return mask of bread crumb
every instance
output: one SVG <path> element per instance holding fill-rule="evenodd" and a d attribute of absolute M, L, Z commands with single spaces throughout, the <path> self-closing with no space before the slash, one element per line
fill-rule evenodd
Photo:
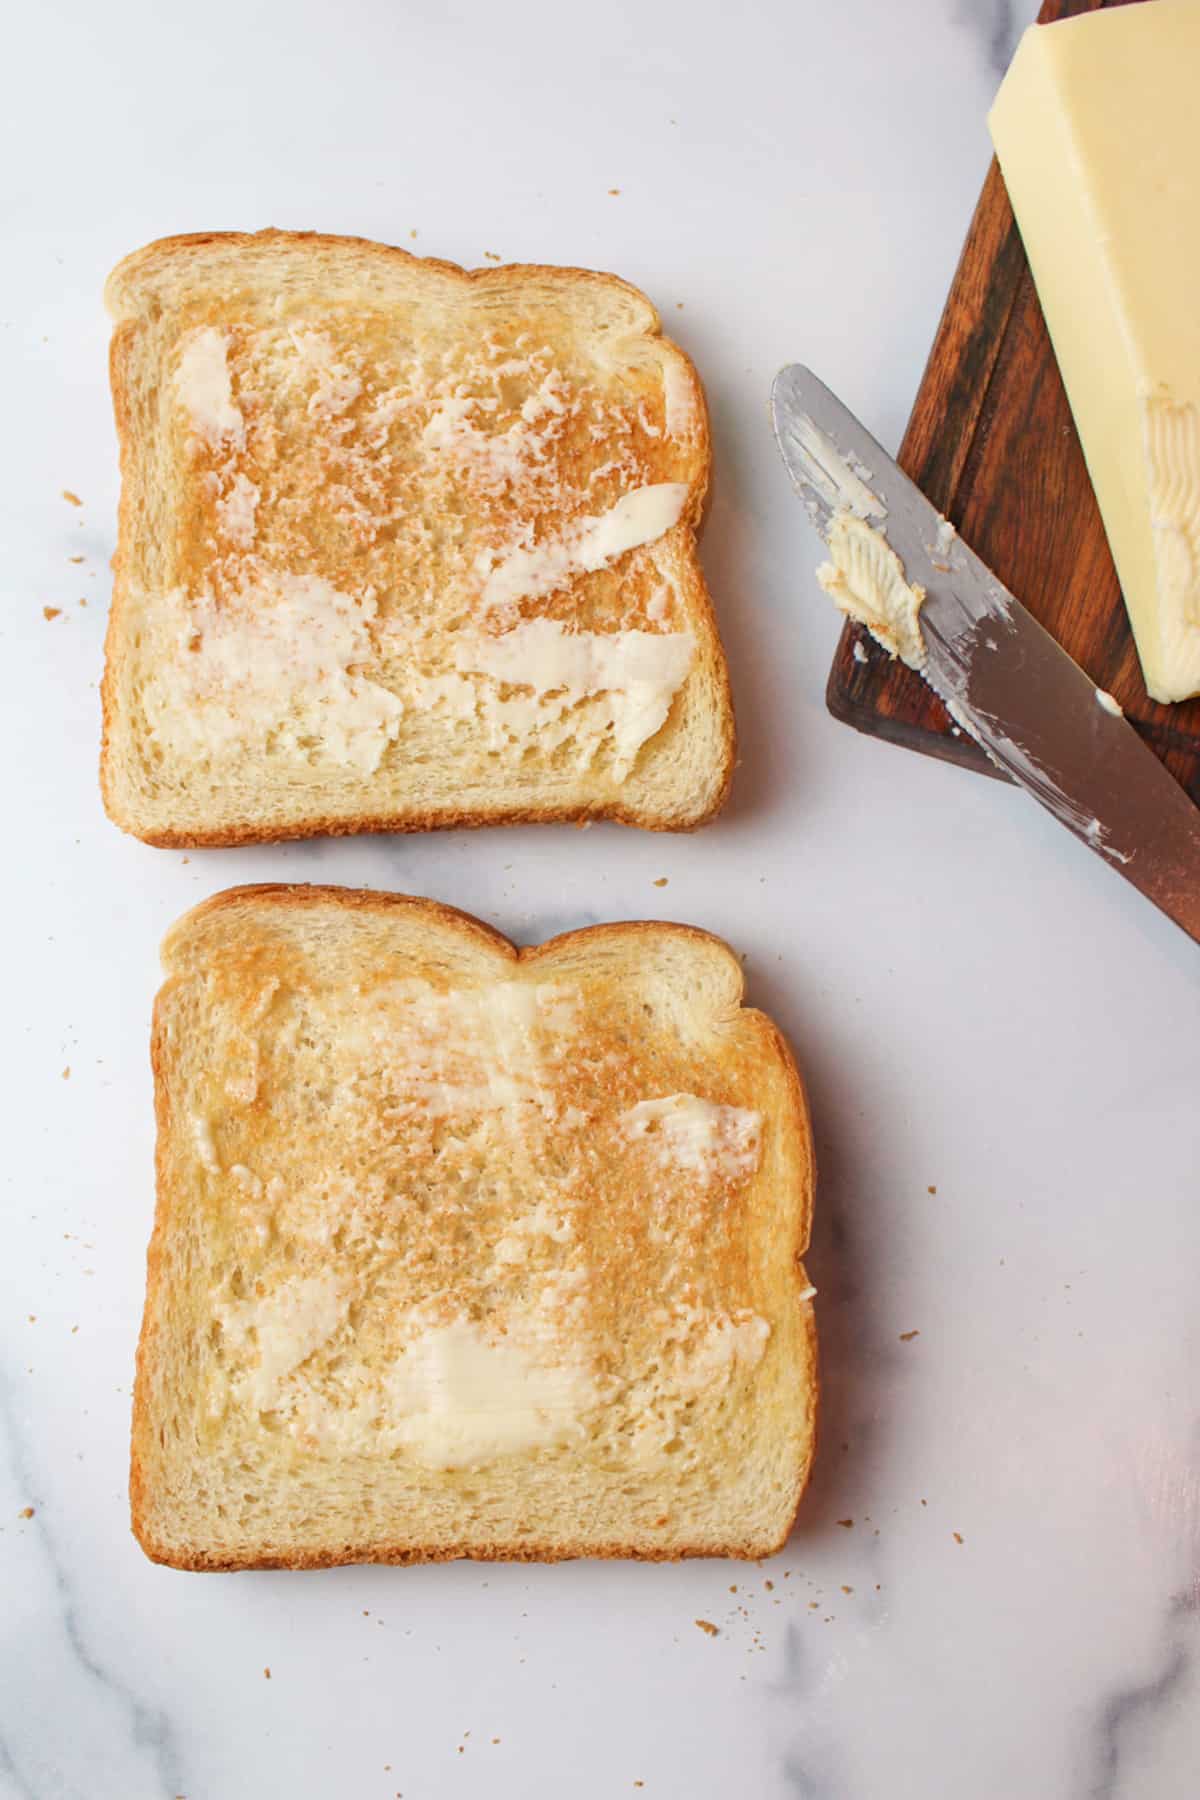
<path fill-rule="evenodd" d="M 651 884 L 657 888 L 662 888 L 668 885 L 669 878 L 665 877 L 662 877 L 657 879 Z"/>
<path fill-rule="evenodd" d="M 730 1594 L 735 1594 L 738 1592 L 737 1584 L 731 1584 L 728 1590 Z"/>
<path fill-rule="evenodd" d="M 920 1335 L 919 1330 L 915 1329 L 904 1333 L 899 1334 L 899 1341 L 904 1342 L 910 1342 Z"/>
<path fill-rule="evenodd" d="M 181 860 L 183 865 L 187 865 L 190 861 L 190 857 L 184 855 Z"/>
<path fill-rule="evenodd" d="M 929 1185 L 927 1190 L 930 1195 L 937 1195 L 937 1189 L 936 1185 Z"/>
<path fill-rule="evenodd" d="M 964 1538 L 957 1530 L 952 1533 L 955 1542 L 960 1545 L 964 1545 Z"/>
<path fill-rule="evenodd" d="M 854 1524 L 853 1518 L 845 1518 L 837 1521 L 837 1524 L 843 1528 L 848 1529 L 853 1528 Z"/>
<path fill-rule="evenodd" d="M 80 597 L 78 601 L 79 606 L 86 609 L 88 603 L 85 597 Z"/>
<path fill-rule="evenodd" d="M 622 191 L 618 188 L 613 187 L 608 190 L 608 194 L 611 196 L 619 196 Z"/>
<path fill-rule="evenodd" d="M 27 1322 L 33 1323 L 36 1322 L 36 1315 L 27 1315 Z"/>
<path fill-rule="evenodd" d="M 693 1623 L 707 1635 L 714 1637 L 719 1634 L 719 1628 L 709 1620 L 698 1618 Z"/>
<path fill-rule="evenodd" d="M 74 507 L 81 507 L 83 503 L 80 497 L 72 491 L 64 488 L 62 491 L 62 498 Z"/>
<path fill-rule="evenodd" d="M 44 618 L 48 623 L 61 615 L 61 608 L 54 607 L 46 605 L 42 608 Z"/>
<path fill-rule="evenodd" d="M 61 1079 L 66 1080 L 70 1079 L 71 1069 L 69 1064 L 63 1068 L 61 1075 Z"/>
<path fill-rule="evenodd" d="M 28 1520 L 35 1516 L 35 1509 L 31 1506 L 26 1506 L 21 1512 L 19 1516 L 24 1519 Z"/>
<path fill-rule="evenodd" d="M 772 1580 L 768 1579 L 764 1582 L 765 1591 L 772 1592 L 774 1588 L 774 1584 Z"/>
<path fill-rule="evenodd" d="M 493 1737 L 490 1742 L 494 1745 L 498 1745 L 501 1743 L 501 1739 L 498 1737 Z"/>
<path fill-rule="evenodd" d="M 265 1679 L 270 1680 L 271 1678 L 271 1670 L 269 1666 L 265 1666 L 263 1672 Z"/>
<path fill-rule="evenodd" d="M 412 228 L 410 231 L 410 238 L 415 240 L 418 236 L 418 232 L 417 228 Z"/>
<path fill-rule="evenodd" d="M 684 302 L 681 301 L 676 303 L 677 310 L 684 310 Z"/>
<path fill-rule="evenodd" d="M 846 1585 L 842 1585 L 841 1590 L 844 1594 L 849 1595 L 853 1594 L 854 1590 L 852 1586 Z"/>
<path fill-rule="evenodd" d="M 484 259 L 497 263 L 501 262 L 502 258 L 499 254 L 489 251 L 484 251 Z"/>

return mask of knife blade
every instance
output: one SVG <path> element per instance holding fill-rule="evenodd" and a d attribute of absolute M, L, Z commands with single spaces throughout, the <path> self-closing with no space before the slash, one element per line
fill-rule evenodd
<path fill-rule="evenodd" d="M 924 648 L 918 671 L 947 706 L 955 721 L 1009 777 L 1200 943 L 1200 811 L 1115 706 L 947 524 L 915 485 L 834 395 L 803 365 L 789 365 L 776 375 L 770 400 L 776 440 L 791 479 L 822 538 L 828 541 L 835 519 L 847 514 L 876 531 L 901 560 L 905 581 L 926 591 L 917 619 Z"/>

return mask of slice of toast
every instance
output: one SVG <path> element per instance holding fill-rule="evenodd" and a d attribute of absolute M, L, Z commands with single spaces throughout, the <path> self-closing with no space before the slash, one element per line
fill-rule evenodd
<path fill-rule="evenodd" d="M 816 1402 L 815 1331 L 804 1268 L 815 1173 L 803 1089 L 782 1035 L 762 1013 L 741 1007 L 741 967 L 726 945 L 695 928 L 651 923 L 593 927 L 521 951 L 477 920 L 429 901 L 346 889 L 266 886 L 222 892 L 183 917 L 168 934 L 154 1025 L 158 1199 L 134 1397 L 131 1484 L 133 1529 L 151 1558 L 188 1570 L 482 1558 L 767 1556 L 786 1540 L 813 1456 Z"/>
<path fill-rule="evenodd" d="M 642 293 L 612 275 L 526 265 L 467 271 L 361 240 L 272 231 L 167 238 L 130 255 L 108 278 L 112 383 L 121 454 L 122 496 L 105 674 L 101 780 L 106 809 L 119 825 L 152 844 L 190 846 L 371 830 L 609 817 L 654 829 L 701 825 L 722 805 L 734 760 L 728 673 L 694 544 L 711 465 L 706 407 L 697 374 Z"/>

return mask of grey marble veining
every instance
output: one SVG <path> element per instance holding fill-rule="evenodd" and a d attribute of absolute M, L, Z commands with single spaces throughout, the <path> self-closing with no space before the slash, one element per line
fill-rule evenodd
<path fill-rule="evenodd" d="M 122 1590 L 115 1586 L 105 1616 L 82 1617 L 86 1607 L 45 1503 L 38 1503 L 22 1532 L 22 1585 L 37 1595 L 37 1606 L 20 1647 L 7 1644 L 0 1690 L 0 1772 L 17 1795 L 43 1800 L 52 1795 L 119 1795 L 124 1800 L 167 1800 L 186 1792 L 175 1735 L 168 1716 L 125 1682 L 95 1646 L 97 1638 L 122 1634 Z M 16 1496 L 43 1494 L 47 1485 L 36 1477 L 28 1435 L 19 1427 L 11 1374 L 0 1366 L 0 1449 L 3 1455 L 3 1489 L 11 1516 L 17 1516 Z"/>
<path fill-rule="evenodd" d="M 1144 1791 L 1148 1747 L 1153 1747 L 1156 1728 L 1171 1711 L 1196 1704 L 1193 1681 L 1200 1644 L 1200 1595 L 1195 1589 L 1172 1598 L 1163 1610 L 1161 1641 L 1151 1671 L 1142 1679 L 1114 1689 L 1102 1701 L 1095 1731 L 1094 1770 L 1083 1791 L 1088 1800 L 1131 1800 Z"/>
<path fill-rule="evenodd" d="M 977 31 L 986 55 L 988 69 L 998 82 L 1005 72 L 1012 57 L 1020 33 L 1032 20 L 1037 7 L 1017 0 L 958 0 L 958 16 L 966 24 Z"/>

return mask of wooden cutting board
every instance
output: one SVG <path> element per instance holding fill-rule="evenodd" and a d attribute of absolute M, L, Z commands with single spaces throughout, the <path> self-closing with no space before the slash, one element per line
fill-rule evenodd
<path fill-rule="evenodd" d="M 980 198 L 897 460 L 976 552 L 1099 685 L 1115 695 L 1142 736 L 1196 801 L 1200 804 L 1200 699 L 1166 707 L 1147 698 L 1113 564 L 1035 289 L 999 170 L 994 160 Z M 826 688 L 832 715 L 864 732 L 993 775 L 998 773 L 969 738 L 956 734 L 942 703 L 918 676 L 885 656 L 862 627 L 846 624 Z M 1046 0 L 1039 18 L 1046 22 L 1094 10 L 1107 0 Z"/>

